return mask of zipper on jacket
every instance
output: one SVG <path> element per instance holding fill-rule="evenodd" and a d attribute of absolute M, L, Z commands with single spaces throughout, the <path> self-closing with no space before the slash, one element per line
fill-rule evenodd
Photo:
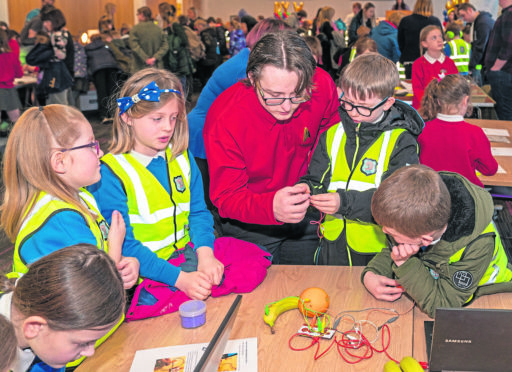
<path fill-rule="evenodd" d="M 176 250 L 178 249 L 176 245 L 178 239 L 177 238 L 177 218 L 176 214 L 177 210 L 177 206 L 174 200 L 173 199 L 173 193 L 171 180 L 169 170 L 169 166 L 167 157 L 167 153 L 165 156 L 166 164 L 166 170 L 168 178 L 169 186 L 170 199 L 174 207 L 173 217 L 174 229 L 175 243 L 174 241 L 173 245 Z"/>

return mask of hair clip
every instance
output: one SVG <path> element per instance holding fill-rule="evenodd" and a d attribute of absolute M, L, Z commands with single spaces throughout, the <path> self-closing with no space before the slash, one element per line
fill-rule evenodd
<path fill-rule="evenodd" d="M 143 88 L 139 93 L 134 95 L 130 97 L 123 97 L 117 99 L 117 103 L 120 110 L 119 115 L 121 115 L 124 113 L 134 105 L 142 100 L 154 102 L 159 102 L 161 93 L 176 93 L 181 95 L 180 91 L 173 89 L 160 89 L 154 81 Z"/>
<path fill-rule="evenodd" d="M 41 112 L 43 111 L 43 106 L 39 106 L 38 108 L 40 113 Z"/>

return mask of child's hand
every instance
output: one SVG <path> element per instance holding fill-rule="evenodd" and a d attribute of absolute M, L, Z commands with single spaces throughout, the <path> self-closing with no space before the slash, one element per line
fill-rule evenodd
<path fill-rule="evenodd" d="M 213 251 L 210 247 L 206 246 L 201 246 L 196 251 L 198 258 L 198 271 L 202 272 L 207 275 L 211 284 L 213 285 L 217 285 L 221 282 L 224 271 L 224 265 L 220 261 L 215 258 Z"/>
<path fill-rule="evenodd" d="M 377 299 L 387 301 L 394 301 L 400 298 L 404 290 L 399 284 L 396 280 L 380 275 L 378 275 L 370 271 L 368 271 L 363 278 L 363 282 L 368 291 Z"/>
<path fill-rule="evenodd" d="M 416 254 L 420 250 L 420 245 L 416 244 L 409 244 L 401 243 L 392 247 L 391 253 L 391 257 L 397 266 L 401 266 L 405 262 L 412 256 Z"/>
<path fill-rule="evenodd" d="M 309 188 L 306 184 L 298 184 L 291 187 L 285 187 L 277 191 L 273 200 L 273 210 L 276 220 L 286 223 L 297 223 L 303 220 L 310 203 L 309 202 L 310 197 Z"/>
<path fill-rule="evenodd" d="M 211 284 L 206 274 L 202 272 L 198 271 L 194 272 L 186 272 L 182 271 L 178 277 L 175 286 L 186 294 L 190 299 L 202 300 L 206 299 L 211 293 Z"/>
<path fill-rule="evenodd" d="M 122 278 L 124 284 L 124 288 L 127 289 L 131 288 L 137 281 L 139 276 L 139 269 L 140 265 L 138 260 L 134 257 L 122 257 L 120 261 L 117 265 L 117 268 Z"/>
<path fill-rule="evenodd" d="M 336 192 L 332 193 L 327 193 L 315 195 L 311 195 L 311 205 L 318 209 L 321 212 L 331 215 L 337 213 L 340 207 L 340 198 L 339 193 Z"/>
<path fill-rule="evenodd" d="M 113 259 L 116 264 L 120 262 L 122 254 L 122 246 L 124 241 L 126 230 L 125 223 L 123 218 L 120 212 L 114 211 L 112 214 L 112 218 L 108 235 L 109 256 Z"/>

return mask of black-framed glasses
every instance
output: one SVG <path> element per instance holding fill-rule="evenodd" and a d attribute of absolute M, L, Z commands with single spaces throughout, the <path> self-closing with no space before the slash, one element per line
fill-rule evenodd
<path fill-rule="evenodd" d="M 374 111 L 386 103 L 389 98 L 389 97 L 384 98 L 380 103 L 371 108 L 365 106 L 361 106 L 355 105 L 349 102 L 342 99 L 343 95 L 344 97 L 344 92 L 342 92 L 339 98 L 340 105 L 343 110 L 348 112 L 353 110 L 354 109 L 362 116 L 367 117 L 371 116 Z"/>
<path fill-rule="evenodd" d="M 95 148 L 97 156 L 99 156 L 100 152 L 99 141 L 97 140 L 90 143 L 83 145 L 65 149 L 61 149 L 59 150 L 63 152 L 70 151 L 85 148 L 91 148 L 91 149 Z"/>
<path fill-rule="evenodd" d="M 271 106 L 278 106 L 283 104 L 286 100 L 291 100 L 289 101 L 293 104 L 298 104 L 303 103 L 309 100 L 310 99 L 309 95 L 303 95 L 299 97 L 279 98 L 270 97 L 272 98 L 266 98 L 265 99 L 263 90 L 259 84 L 260 83 L 256 83 L 260 94 L 266 105 Z"/>

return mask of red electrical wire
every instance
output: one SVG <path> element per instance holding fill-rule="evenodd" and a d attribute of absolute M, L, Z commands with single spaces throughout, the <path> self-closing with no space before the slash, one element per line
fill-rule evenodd
<path fill-rule="evenodd" d="M 310 221 L 310 224 L 313 225 L 317 225 L 317 235 L 321 240 L 324 236 L 322 232 L 321 233 L 322 222 L 325 216 L 325 213 L 321 212 L 320 213 L 320 219 L 317 221 Z"/>

